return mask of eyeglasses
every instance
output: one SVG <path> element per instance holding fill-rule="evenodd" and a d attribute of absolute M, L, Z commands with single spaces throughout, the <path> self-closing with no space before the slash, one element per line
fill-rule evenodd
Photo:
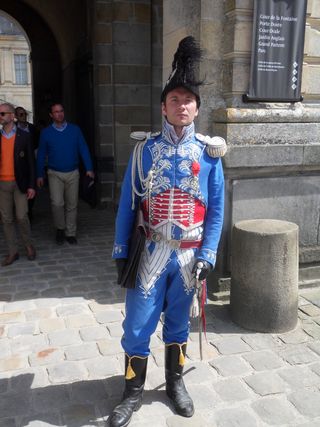
<path fill-rule="evenodd" d="M 2 117 L 6 115 L 7 114 L 14 114 L 11 112 L 0 112 L 0 114 Z"/>

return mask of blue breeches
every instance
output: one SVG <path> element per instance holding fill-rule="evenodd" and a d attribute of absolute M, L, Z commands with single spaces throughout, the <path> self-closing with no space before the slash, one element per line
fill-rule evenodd
<path fill-rule="evenodd" d="M 149 344 L 151 335 L 155 332 L 160 317 L 162 312 L 164 313 L 163 333 L 163 340 L 165 344 L 176 343 L 180 344 L 187 341 L 189 333 L 189 313 L 194 291 L 194 286 L 185 283 L 186 279 L 186 273 L 183 280 L 181 269 L 181 258 L 178 263 L 178 257 L 176 251 L 172 251 L 168 260 L 154 284 L 146 293 L 139 275 L 134 289 L 127 289 L 126 300 L 126 316 L 123 324 L 124 334 L 121 341 L 124 351 L 130 356 L 136 355 L 143 356 L 148 356 L 150 352 Z M 191 277 L 191 271 L 194 260 L 192 255 L 184 265 L 184 269 L 189 271 L 189 277 Z"/>

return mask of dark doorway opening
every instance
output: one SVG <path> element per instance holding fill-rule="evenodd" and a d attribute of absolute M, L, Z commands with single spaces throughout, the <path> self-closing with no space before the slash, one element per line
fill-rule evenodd
<path fill-rule="evenodd" d="M 48 123 L 48 116 L 47 107 L 53 99 L 60 99 L 62 95 L 61 61 L 57 43 L 52 32 L 49 27 L 40 15 L 32 8 L 20 1 L 14 0 L 7 1 L 5 0 L 0 0 L 0 9 L 13 17 L 23 28 L 29 39 L 31 47 L 31 61 L 33 82 L 33 99 L 34 123 L 41 127 Z"/>

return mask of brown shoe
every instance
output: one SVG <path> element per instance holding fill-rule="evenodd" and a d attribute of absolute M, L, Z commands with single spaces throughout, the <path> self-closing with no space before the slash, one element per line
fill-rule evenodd
<path fill-rule="evenodd" d="M 31 261 L 35 260 L 36 256 L 36 252 L 35 248 L 31 245 L 27 246 L 26 247 L 27 255 L 27 259 Z"/>
<path fill-rule="evenodd" d="M 12 263 L 19 259 L 19 255 L 18 253 L 14 253 L 16 254 L 8 255 L 6 256 L 3 261 L 1 265 L 4 267 L 7 266 L 11 265 Z"/>

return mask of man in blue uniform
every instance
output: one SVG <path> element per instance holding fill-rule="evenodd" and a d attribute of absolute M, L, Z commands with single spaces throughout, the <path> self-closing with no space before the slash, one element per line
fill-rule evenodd
<path fill-rule="evenodd" d="M 217 249 L 222 228 L 224 199 L 224 179 L 220 156 L 225 153 L 225 142 L 221 137 L 211 138 L 195 133 L 193 120 L 197 117 L 200 104 L 199 85 L 194 76 L 194 62 L 200 60 L 201 52 L 193 37 L 186 37 L 180 43 L 174 58 L 172 73 L 162 93 L 161 99 L 164 122 L 161 134 L 149 137 L 137 144 L 130 160 L 123 184 L 116 223 L 116 231 L 113 255 L 116 261 L 120 277 L 128 255 L 129 244 L 138 208 L 142 210 L 147 236 L 146 244 L 141 258 L 135 287 L 126 291 L 126 315 L 123 325 L 124 333 L 121 341 L 125 352 L 126 383 L 122 402 L 114 409 L 109 421 L 111 427 L 128 426 L 133 413 L 140 408 L 146 374 L 150 337 L 156 329 L 160 315 L 164 313 L 163 338 L 165 345 L 165 366 L 166 392 L 178 414 L 190 418 L 194 412 L 193 402 L 184 385 L 182 373 L 189 332 L 189 313 L 195 289 L 195 270 L 198 269 L 199 280 L 204 280 L 215 265 Z"/>

